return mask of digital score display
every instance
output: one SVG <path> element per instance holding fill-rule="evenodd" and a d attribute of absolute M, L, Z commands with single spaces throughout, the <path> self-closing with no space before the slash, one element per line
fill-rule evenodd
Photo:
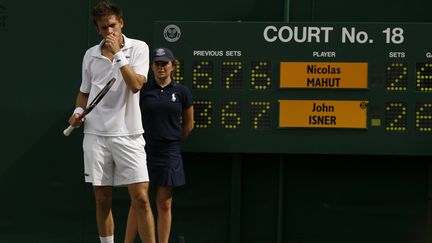
<path fill-rule="evenodd" d="M 312 23 L 172 22 L 164 21 L 155 23 L 154 47 L 163 46 L 171 48 L 180 62 L 173 75 L 176 81 L 189 87 L 194 96 L 195 128 L 189 138 L 183 142 L 183 150 L 193 152 L 343 154 L 432 155 L 432 95 L 432 36 L 429 32 L 430 24 L 394 23 Z"/>

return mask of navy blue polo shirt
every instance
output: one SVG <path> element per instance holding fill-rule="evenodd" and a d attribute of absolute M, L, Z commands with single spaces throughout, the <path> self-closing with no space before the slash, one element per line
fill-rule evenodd
<path fill-rule="evenodd" d="M 140 92 L 140 106 L 144 131 L 144 137 L 147 143 L 163 141 L 180 141 L 182 137 L 182 129 L 181 118 L 183 110 L 191 106 L 193 102 L 191 92 L 186 86 L 176 83 L 174 80 L 168 85 L 163 88 L 159 86 L 153 78 L 148 81 L 143 87 Z"/>

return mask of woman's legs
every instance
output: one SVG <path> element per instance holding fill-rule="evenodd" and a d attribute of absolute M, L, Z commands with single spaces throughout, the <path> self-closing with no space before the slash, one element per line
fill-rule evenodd
<path fill-rule="evenodd" d="M 157 229 L 158 243 L 168 243 L 170 232 L 171 227 L 172 217 L 171 209 L 172 205 L 173 187 L 167 186 L 159 186 L 157 189 L 156 201 L 157 209 Z"/>

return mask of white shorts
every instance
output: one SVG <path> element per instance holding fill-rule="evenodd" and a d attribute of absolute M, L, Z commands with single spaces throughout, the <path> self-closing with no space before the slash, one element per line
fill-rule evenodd
<path fill-rule="evenodd" d="M 92 134 L 85 134 L 83 142 L 84 158 L 84 170 L 85 182 L 90 183 L 96 186 L 121 186 L 141 182 L 147 182 L 149 179 L 147 168 L 146 154 L 144 149 L 145 143 L 144 139 L 142 135 L 118 136 L 100 136 Z"/>

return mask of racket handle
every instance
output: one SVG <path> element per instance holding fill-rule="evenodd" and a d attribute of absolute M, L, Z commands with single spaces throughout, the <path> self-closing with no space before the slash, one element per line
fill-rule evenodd
<path fill-rule="evenodd" d="M 64 130 L 63 133 L 65 136 L 69 136 L 71 133 L 71 132 L 76 128 L 71 125 L 69 125 L 69 127 Z"/>

